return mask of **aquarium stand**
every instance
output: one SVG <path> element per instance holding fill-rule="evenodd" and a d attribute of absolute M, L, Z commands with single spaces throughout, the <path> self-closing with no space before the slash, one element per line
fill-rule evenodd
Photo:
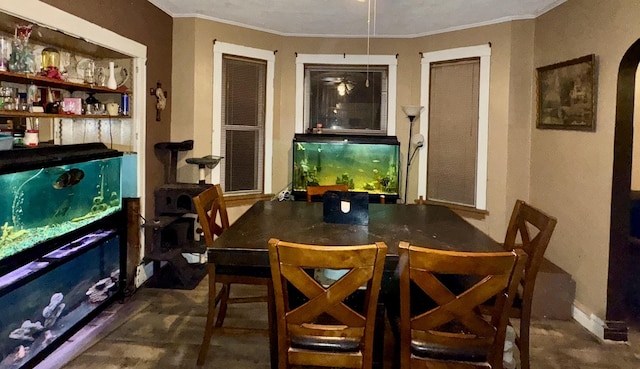
<path fill-rule="evenodd" d="M 121 182 L 122 153 L 108 148 L 101 143 L 60 146 L 41 146 L 0 152 L 0 199 L 6 199 L 0 209 L 0 310 L 0 369 L 24 369 L 33 367 L 86 324 L 110 303 L 124 297 L 126 281 L 127 239 L 127 215 L 122 205 Z"/>

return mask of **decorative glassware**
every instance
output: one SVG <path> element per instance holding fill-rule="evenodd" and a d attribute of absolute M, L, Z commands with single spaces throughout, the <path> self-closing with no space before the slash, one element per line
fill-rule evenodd
<path fill-rule="evenodd" d="M 33 51 L 32 50 L 28 43 L 29 38 L 32 31 L 32 25 L 17 25 L 15 31 L 14 39 L 12 41 L 12 51 L 9 59 L 8 66 L 10 71 L 18 73 L 24 73 L 31 74 L 35 73 L 35 67 L 36 65 Z"/>
<path fill-rule="evenodd" d="M 95 82 L 95 62 L 92 60 L 90 60 L 86 69 L 84 69 L 84 81 L 85 83 L 93 85 Z"/>
<path fill-rule="evenodd" d="M 8 63 L 10 56 L 11 50 L 10 41 L 4 37 L 0 35 L 0 71 L 7 71 L 8 69 Z"/>
<path fill-rule="evenodd" d="M 60 54 L 58 50 L 51 47 L 47 47 L 42 50 L 41 58 L 42 62 L 42 70 L 46 70 L 51 67 L 55 68 L 60 71 Z"/>
<path fill-rule="evenodd" d="M 116 63 L 112 62 L 109 62 L 109 77 L 107 83 L 107 87 L 111 89 L 115 89 L 117 88 L 117 84 L 115 76 L 114 65 Z"/>

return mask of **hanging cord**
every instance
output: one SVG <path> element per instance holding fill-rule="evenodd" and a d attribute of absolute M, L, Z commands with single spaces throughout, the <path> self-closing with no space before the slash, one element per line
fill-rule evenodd
<path fill-rule="evenodd" d="M 366 74 L 366 78 L 365 85 L 368 89 L 369 85 L 369 71 L 370 43 L 370 32 L 371 26 L 370 28 L 371 16 L 371 0 L 368 1 L 367 23 L 367 57 Z"/>
<path fill-rule="evenodd" d="M 375 37 L 376 34 L 377 14 L 377 0 L 374 0 L 373 20 L 373 32 L 372 32 Z"/>
<path fill-rule="evenodd" d="M 61 145 L 65 144 L 63 142 L 63 134 L 62 119 L 59 119 L 58 124 L 58 132 L 57 132 L 59 139 L 59 144 Z M 55 139 L 55 133 L 54 135 L 54 141 Z M 55 131 L 55 126 L 54 129 Z"/>
<path fill-rule="evenodd" d="M 112 123 L 111 116 L 109 116 L 109 127 L 110 145 L 110 149 L 113 149 L 113 142 L 112 127 Z"/>
<path fill-rule="evenodd" d="M 96 129 L 97 127 L 98 142 L 102 142 L 102 126 L 100 118 L 97 122 Z"/>
<path fill-rule="evenodd" d="M 369 77 L 370 55 L 370 50 L 371 24 L 371 13 L 372 15 L 371 6 L 371 0 L 369 0 L 368 3 L 367 26 L 367 57 L 366 74 L 366 78 L 365 85 L 368 89 L 369 85 Z M 374 0 L 373 13 L 373 33 L 375 36 L 376 32 L 377 8 L 377 0 Z"/>

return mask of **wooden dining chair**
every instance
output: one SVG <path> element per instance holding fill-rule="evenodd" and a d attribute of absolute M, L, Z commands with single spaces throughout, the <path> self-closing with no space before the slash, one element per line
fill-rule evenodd
<path fill-rule="evenodd" d="M 512 250 L 516 248 L 522 248 L 528 256 L 524 274 L 520 281 L 520 287 L 513 306 L 510 310 L 510 317 L 520 319 L 519 333 L 516 337 L 516 344 L 520 352 L 521 369 L 530 369 L 530 326 L 533 296 L 537 274 L 544 259 L 544 255 L 557 222 L 556 218 L 550 216 L 521 200 L 516 200 L 503 245 L 506 250 Z"/>
<path fill-rule="evenodd" d="M 330 191 L 349 191 L 348 185 L 344 184 L 337 184 L 335 185 L 327 185 L 311 186 L 307 186 L 307 193 L 306 195 L 308 204 L 312 202 L 314 196 L 322 196 L 325 192 Z"/>
<path fill-rule="evenodd" d="M 230 298 L 231 284 L 267 285 L 268 292 L 270 288 L 269 278 L 262 278 L 225 274 L 224 271 L 216 270 L 214 263 L 208 263 L 209 286 L 208 310 L 205 331 L 198 358 L 198 365 L 202 365 L 205 361 L 214 327 L 221 327 L 225 318 L 228 304 L 241 303 L 268 302 L 269 293 L 267 295 Z M 215 236 L 220 236 L 230 226 L 222 189 L 219 184 L 215 184 L 193 198 L 194 206 L 196 210 L 207 248 L 212 247 Z M 221 290 L 216 295 L 215 288 L 215 281 L 222 284 Z M 214 325 L 215 309 L 219 302 L 219 309 Z"/>
<path fill-rule="evenodd" d="M 387 249 L 384 243 L 356 246 L 327 246 L 296 244 L 271 238 L 269 242 L 269 253 L 276 308 L 278 343 L 278 369 L 284 369 L 296 366 L 351 368 L 371 368 L 373 359 L 373 349 L 374 327 L 378 297 Z M 329 285 L 322 285 L 313 278 L 311 271 L 317 268 L 349 270 L 342 277 Z M 356 293 L 361 292 L 364 286 L 364 298 L 362 306 L 356 307 L 344 300 Z M 301 293 L 306 297 L 298 304 L 292 304 L 290 298 L 294 293 Z"/>
<path fill-rule="evenodd" d="M 503 352 L 508 321 L 508 309 L 511 305 L 528 256 L 523 250 L 483 253 L 438 250 L 410 245 L 406 241 L 399 244 L 400 297 L 400 331 L 401 339 L 400 356 L 401 368 L 459 369 L 466 368 L 502 368 Z M 411 305 L 412 294 L 423 292 L 434 304 Z M 477 308 L 491 298 L 495 301 L 491 316 L 484 316 Z"/>

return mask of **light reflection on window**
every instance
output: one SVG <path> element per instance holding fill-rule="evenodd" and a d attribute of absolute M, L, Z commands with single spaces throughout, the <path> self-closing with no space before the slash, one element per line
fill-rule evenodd
<path fill-rule="evenodd" d="M 309 104 L 305 107 L 306 121 L 306 128 L 308 132 L 316 132 L 319 127 L 326 132 L 345 133 L 386 134 L 386 109 L 381 108 L 387 104 L 388 79 L 387 66 L 338 65 L 305 65 L 305 83 Z"/>

